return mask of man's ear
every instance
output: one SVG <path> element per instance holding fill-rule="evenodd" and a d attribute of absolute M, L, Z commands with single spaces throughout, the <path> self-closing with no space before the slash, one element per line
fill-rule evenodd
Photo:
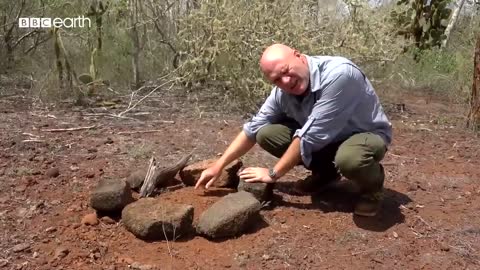
<path fill-rule="evenodd" d="M 301 57 L 302 54 L 297 50 L 295 48 L 293 51 L 294 56 L 297 57 Z"/>

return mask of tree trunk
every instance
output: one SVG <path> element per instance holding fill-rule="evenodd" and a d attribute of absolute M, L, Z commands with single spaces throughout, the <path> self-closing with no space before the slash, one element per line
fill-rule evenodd
<path fill-rule="evenodd" d="M 137 0 L 131 0 L 131 28 L 131 32 L 133 44 L 132 51 L 132 61 L 133 81 L 137 90 L 140 86 L 140 74 L 139 65 L 140 47 L 140 43 L 138 29 L 138 6 Z"/>
<path fill-rule="evenodd" d="M 14 55 L 14 50 L 9 42 L 6 42 L 6 60 L 7 58 L 5 69 L 6 71 L 10 71 L 13 68 L 15 60 Z"/>
<path fill-rule="evenodd" d="M 467 127 L 471 128 L 476 131 L 480 124 L 480 36 L 477 36 L 477 40 L 475 49 L 474 60 L 474 68 L 472 88 L 470 103 L 470 111 L 468 117 L 467 123 Z"/>
<path fill-rule="evenodd" d="M 324 1 L 320 0 L 317 0 L 317 15 L 316 13 L 317 19 L 317 24 L 320 25 L 321 25 L 322 19 L 322 2 Z"/>
<path fill-rule="evenodd" d="M 450 21 L 446 28 L 445 33 L 444 33 L 446 37 L 442 42 L 442 43 L 441 47 L 446 49 L 448 42 L 452 30 L 455 25 L 461 10 L 464 4 L 465 0 L 459 0 L 457 8 L 454 10 Z"/>

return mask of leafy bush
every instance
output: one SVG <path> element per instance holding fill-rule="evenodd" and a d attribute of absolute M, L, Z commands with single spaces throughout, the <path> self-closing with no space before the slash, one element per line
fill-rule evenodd
<path fill-rule="evenodd" d="M 212 88 L 213 92 L 223 97 L 228 105 L 236 105 L 229 100 L 235 100 L 237 105 L 254 109 L 256 104 L 270 91 L 271 85 L 263 79 L 259 71 L 258 62 L 262 52 L 268 45 L 277 42 L 287 44 L 307 54 L 314 55 L 340 55 L 348 57 L 361 65 L 365 65 L 392 60 L 401 52 L 404 45 L 403 39 L 396 37 L 389 25 L 385 23 L 388 14 L 378 10 L 373 10 L 359 4 L 350 2 L 350 17 L 332 16 L 318 24 L 317 16 L 318 1 L 294 2 L 265 0 L 251 1 L 246 0 L 230 1 L 217 0 L 202 4 L 200 8 L 181 20 L 179 25 L 178 42 L 182 52 L 182 64 L 178 74 L 181 82 L 190 87 Z"/>
<path fill-rule="evenodd" d="M 472 85 L 473 71 L 473 56 L 476 37 L 474 33 L 478 26 L 472 29 L 471 25 L 478 25 L 477 19 L 459 21 L 455 32 L 452 34 L 450 46 L 445 49 L 434 48 L 425 50 L 413 50 L 401 56 L 394 62 L 389 65 L 383 70 L 376 70 L 376 77 L 386 85 L 395 85 L 407 90 L 425 91 L 435 95 L 448 98 L 455 102 L 464 104 L 468 102 Z M 416 60 L 413 59 L 415 55 Z"/>

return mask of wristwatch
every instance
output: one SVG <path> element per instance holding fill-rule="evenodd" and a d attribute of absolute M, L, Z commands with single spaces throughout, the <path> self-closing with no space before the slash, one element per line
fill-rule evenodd
<path fill-rule="evenodd" d="M 270 168 L 269 171 L 269 176 L 272 180 L 276 181 L 277 179 L 277 172 L 272 168 Z"/>

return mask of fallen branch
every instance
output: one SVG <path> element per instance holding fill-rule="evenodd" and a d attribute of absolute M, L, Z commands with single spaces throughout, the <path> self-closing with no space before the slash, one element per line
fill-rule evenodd
<path fill-rule="evenodd" d="M 139 112 L 131 114 L 137 116 L 142 115 L 149 115 L 152 113 L 150 112 Z"/>
<path fill-rule="evenodd" d="M 57 117 L 51 114 L 43 115 L 37 114 L 32 112 L 31 114 L 30 112 L 30 115 L 40 117 L 50 118 L 57 119 Z"/>
<path fill-rule="evenodd" d="M 131 117 L 121 116 L 109 113 L 89 113 L 87 114 L 83 114 L 83 116 L 104 116 L 116 118 L 126 119 L 130 120 L 139 121 L 141 122 L 142 121 Z"/>
<path fill-rule="evenodd" d="M 410 157 L 398 155 L 391 153 L 388 154 L 394 157 L 402 158 L 409 159 L 413 159 Z"/>
<path fill-rule="evenodd" d="M 160 132 L 164 130 L 144 130 L 142 131 L 132 131 L 118 132 L 119 135 L 130 134 L 147 133 L 151 133 Z"/>
<path fill-rule="evenodd" d="M 83 130 L 92 129 L 96 127 L 96 125 L 91 125 L 93 126 L 79 127 L 70 128 L 56 129 L 44 129 L 41 131 L 48 132 L 57 132 L 72 131 L 76 131 Z"/>
<path fill-rule="evenodd" d="M 157 187 L 169 180 L 175 177 L 178 172 L 185 167 L 192 154 L 188 154 L 181 159 L 173 165 L 168 167 L 160 167 L 158 166 L 154 157 L 150 158 L 150 162 L 144 182 L 140 190 L 140 197 L 147 197 L 151 195 L 155 189 Z"/>
<path fill-rule="evenodd" d="M 146 197 L 149 192 L 153 191 L 155 182 L 154 178 L 157 170 L 157 165 L 155 157 L 152 157 L 150 160 L 145 179 L 140 191 L 141 198 L 142 197 Z"/>
<path fill-rule="evenodd" d="M 175 124 L 175 121 L 167 120 L 155 120 L 151 122 L 156 123 L 172 124 Z"/>
<path fill-rule="evenodd" d="M 140 103 L 151 95 L 160 88 L 169 83 L 173 83 L 172 84 L 170 87 L 171 89 L 174 85 L 173 82 L 175 81 L 171 80 L 170 80 L 156 87 L 146 95 L 138 101 L 133 105 L 131 105 L 132 99 L 133 99 L 133 95 L 132 95 L 130 103 L 128 107 L 125 111 L 119 113 L 118 116 L 122 116 L 126 113 L 127 113 L 133 109 Z M 168 88 L 167 92 L 169 90 Z"/>
<path fill-rule="evenodd" d="M 429 228 L 429 230 L 433 230 L 436 229 L 432 226 L 420 216 L 418 215 L 414 216 Z"/>
<path fill-rule="evenodd" d="M 25 132 L 21 134 L 24 135 L 32 137 L 39 137 L 41 136 L 30 133 Z"/>
<path fill-rule="evenodd" d="M 106 113 L 86 113 L 82 114 L 82 116 L 115 116 L 114 114 Z"/>
<path fill-rule="evenodd" d="M 45 142 L 45 140 L 33 139 L 27 139 L 25 140 L 21 141 L 23 142 Z"/>
<path fill-rule="evenodd" d="M 433 132 L 432 131 L 434 130 L 424 127 L 420 127 L 422 128 L 418 128 L 418 130 L 425 131 Z"/>

